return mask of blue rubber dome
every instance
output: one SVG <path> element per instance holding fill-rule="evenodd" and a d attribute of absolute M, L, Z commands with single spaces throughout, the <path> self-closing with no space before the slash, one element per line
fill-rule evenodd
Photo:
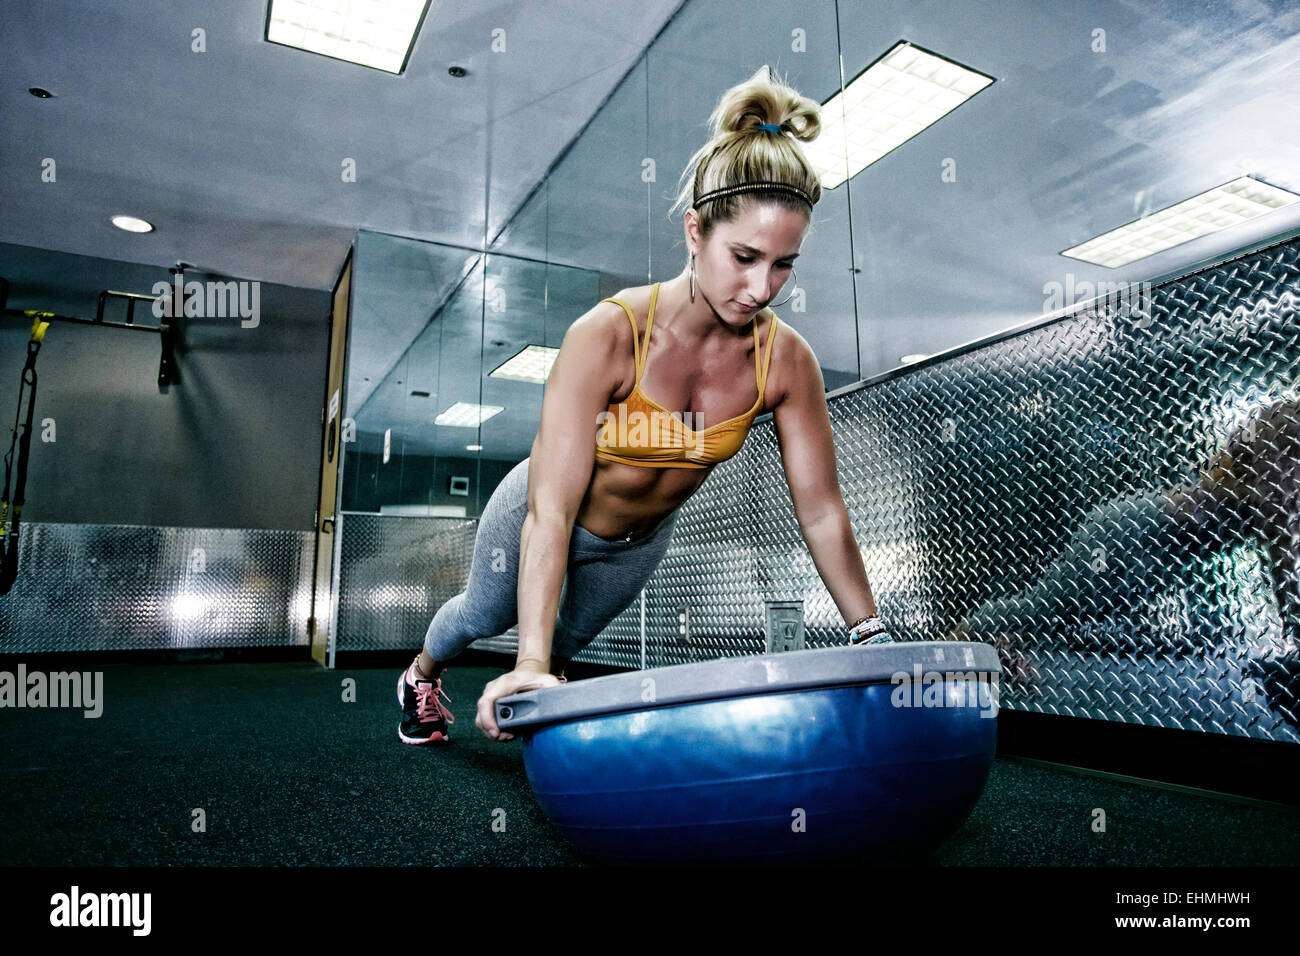
<path fill-rule="evenodd" d="M 537 800 L 552 822 L 580 849 L 599 861 L 629 864 L 688 864 L 856 862 L 884 863 L 929 852 L 962 824 L 982 792 L 996 749 L 996 680 L 1000 664 L 994 648 L 977 643 L 927 642 L 824 649 L 742 657 L 614 675 L 516 695 L 496 703 L 499 726 L 522 736 L 525 767 Z"/>

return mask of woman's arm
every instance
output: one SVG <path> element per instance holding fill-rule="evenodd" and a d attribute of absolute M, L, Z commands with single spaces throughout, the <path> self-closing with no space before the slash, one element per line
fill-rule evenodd
<path fill-rule="evenodd" d="M 782 329 L 788 358 L 783 364 L 782 377 L 788 384 L 773 413 L 783 465 L 801 532 L 818 571 L 847 626 L 877 613 L 862 557 L 855 539 L 838 482 L 835 453 L 823 380 L 816 358 L 806 341 L 787 325 Z"/>
<path fill-rule="evenodd" d="M 489 736 L 507 741 L 511 735 L 499 733 L 494 711 L 495 700 L 523 689 L 558 682 L 550 673 L 553 634 L 573 526 L 591 480 L 599 413 L 606 410 L 611 397 L 618 389 L 626 362 L 619 362 L 618 340 L 610 309 L 628 326 L 621 307 L 602 304 L 574 322 L 567 332 L 545 386 L 539 429 L 530 453 L 527 513 L 521 531 L 517 586 L 518 648 L 516 669 L 489 683 L 479 701 L 476 724 Z M 627 330 L 627 355 L 631 355 L 630 326 Z"/>

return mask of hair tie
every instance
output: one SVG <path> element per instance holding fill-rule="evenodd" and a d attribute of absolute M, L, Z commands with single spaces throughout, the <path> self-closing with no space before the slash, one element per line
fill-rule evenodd
<path fill-rule="evenodd" d="M 765 124 L 760 124 L 759 129 L 774 132 L 781 132 L 781 127 L 778 125 L 769 124 L 763 123 Z"/>

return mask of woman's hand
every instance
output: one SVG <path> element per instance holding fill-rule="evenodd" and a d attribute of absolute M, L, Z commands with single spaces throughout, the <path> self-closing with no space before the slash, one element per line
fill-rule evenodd
<path fill-rule="evenodd" d="M 502 742 L 513 739 L 513 735 L 501 731 L 495 720 L 495 701 L 522 691 L 560 685 L 559 679 L 550 673 L 547 667 L 540 662 L 525 660 L 517 664 L 515 669 L 493 680 L 487 684 L 477 706 L 476 724 L 487 736 Z"/>

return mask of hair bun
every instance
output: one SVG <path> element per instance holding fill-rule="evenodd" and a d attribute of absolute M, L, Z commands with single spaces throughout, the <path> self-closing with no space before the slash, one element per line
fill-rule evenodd
<path fill-rule="evenodd" d="M 717 105 L 711 118 L 715 139 L 730 134 L 759 132 L 762 124 L 777 126 L 783 134 L 788 133 L 801 141 L 812 141 L 820 132 L 820 104 L 805 97 L 773 75 L 769 67 L 765 65 L 746 81 L 728 90 Z"/>
<path fill-rule="evenodd" d="M 815 139 L 821 130 L 821 105 L 788 85 L 765 65 L 747 80 L 725 91 L 708 120 L 713 133 L 709 141 L 693 154 L 682 174 L 673 211 L 694 209 L 699 197 L 746 183 L 771 181 L 793 187 L 787 196 L 773 190 L 766 199 L 803 211 L 806 203 L 817 204 L 822 194 L 820 178 L 795 140 L 805 142 Z M 713 198 L 698 207 L 702 234 L 707 237 L 715 222 L 729 220 L 748 200 L 748 195 L 729 195 Z"/>

